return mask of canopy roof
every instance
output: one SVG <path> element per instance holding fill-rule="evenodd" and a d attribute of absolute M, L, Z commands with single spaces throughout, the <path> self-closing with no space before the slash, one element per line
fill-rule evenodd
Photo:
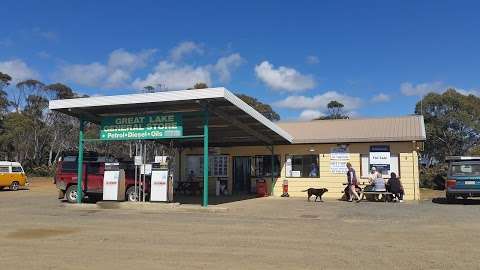
<path fill-rule="evenodd" d="M 293 137 L 233 94 L 225 88 L 209 88 L 203 89 L 185 90 L 135 94 L 55 100 L 50 101 L 49 108 L 77 118 L 82 118 L 91 122 L 99 124 L 103 116 L 124 115 L 138 115 L 154 113 L 183 113 L 183 127 L 185 135 L 203 135 L 204 108 L 207 107 L 209 112 L 209 144 L 213 146 L 248 145 L 272 145 L 289 144 L 293 141 Z M 186 141 L 181 142 L 187 145 L 198 145 L 203 142 L 194 140 Z"/>

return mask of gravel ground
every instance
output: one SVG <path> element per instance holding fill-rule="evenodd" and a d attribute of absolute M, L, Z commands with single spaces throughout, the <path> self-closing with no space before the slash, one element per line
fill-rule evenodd
<path fill-rule="evenodd" d="M 14 192 L 0 191 L 0 253 L 2 257 L 0 269 L 221 269 L 462 269 L 479 269 L 480 237 L 480 203 L 476 201 L 461 201 L 457 204 L 448 205 L 441 199 L 402 203 L 350 203 L 337 201 L 309 202 L 304 199 L 259 198 L 233 202 L 216 206 L 226 211 L 205 211 L 192 207 L 167 207 L 131 209 L 100 209 L 93 205 L 82 207 L 73 207 L 57 200 L 55 187 L 49 181 L 34 179 L 29 190 Z"/>

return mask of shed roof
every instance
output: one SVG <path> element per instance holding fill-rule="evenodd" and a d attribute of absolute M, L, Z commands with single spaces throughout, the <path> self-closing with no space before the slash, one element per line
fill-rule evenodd
<path fill-rule="evenodd" d="M 323 120 L 316 120 L 305 122 L 279 122 L 276 124 L 294 137 L 293 143 L 334 143 L 369 142 L 406 141 L 424 141 L 426 138 L 423 116 L 415 115 L 410 116 L 379 118 L 351 119 Z"/>

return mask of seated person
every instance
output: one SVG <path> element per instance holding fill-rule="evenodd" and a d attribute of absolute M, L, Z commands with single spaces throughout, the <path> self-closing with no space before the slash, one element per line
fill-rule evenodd
<path fill-rule="evenodd" d="M 193 170 L 191 170 L 187 177 L 187 180 L 191 182 L 194 181 L 195 181 L 195 174 Z"/>
<path fill-rule="evenodd" d="M 377 171 L 375 167 L 372 167 L 371 170 L 371 172 L 368 178 L 369 180 L 369 184 L 363 189 L 366 191 L 374 191 L 375 189 L 375 180 L 378 178 L 382 178 L 382 175 L 378 172 Z"/>
<path fill-rule="evenodd" d="M 374 180 L 374 191 L 386 191 L 386 189 L 385 180 L 383 178 L 379 177 Z"/>
<path fill-rule="evenodd" d="M 375 167 L 372 167 L 371 173 L 369 176 L 369 184 L 365 187 L 363 191 L 367 192 L 370 191 L 386 191 L 385 181 L 383 178 L 381 173 L 377 171 Z M 371 195 L 366 195 L 367 200 L 374 201 L 378 200 L 380 195 L 376 194 L 369 194 Z"/>
<path fill-rule="evenodd" d="M 391 173 L 391 177 L 388 181 L 388 191 L 394 194 L 394 199 L 396 198 L 400 201 L 398 202 L 403 202 L 403 200 L 404 190 L 401 182 L 394 172 Z"/>
<path fill-rule="evenodd" d="M 309 177 L 318 177 L 318 169 L 315 163 L 312 163 L 311 166 L 311 170 L 309 174 Z"/>

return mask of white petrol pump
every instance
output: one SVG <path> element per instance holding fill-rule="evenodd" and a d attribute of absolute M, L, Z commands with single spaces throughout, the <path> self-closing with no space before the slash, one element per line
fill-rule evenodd
<path fill-rule="evenodd" d="M 103 200 L 114 201 L 121 201 L 125 200 L 125 173 L 123 169 L 120 169 L 119 163 L 105 163 L 104 175 L 103 184 Z"/>
<path fill-rule="evenodd" d="M 160 144 L 142 142 L 135 143 L 135 151 L 133 155 L 130 156 L 134 158 L 135 178 L 134 192 L 135 201 L 146 201 L 148 197 L 151 202 L 169 202 L 173 201 L 173 182 L 175 167 L 176 151 L 173 146 L 173 142 L 170 142 L 170 147 Z M 147 148 L 149 150 L 150 156 L 147 152 Z"/>
<path fill-rule="evenodd" d="M 172 188 L 172 184 L 169 177 L 169 158 L 166 156 L 155 156 L 155 163 L 152 164 L 151 178 L 150 197 L 150 201 L 155 202 L 166 202 L 171 201 L 172 198 L 170 190 Z"/>

